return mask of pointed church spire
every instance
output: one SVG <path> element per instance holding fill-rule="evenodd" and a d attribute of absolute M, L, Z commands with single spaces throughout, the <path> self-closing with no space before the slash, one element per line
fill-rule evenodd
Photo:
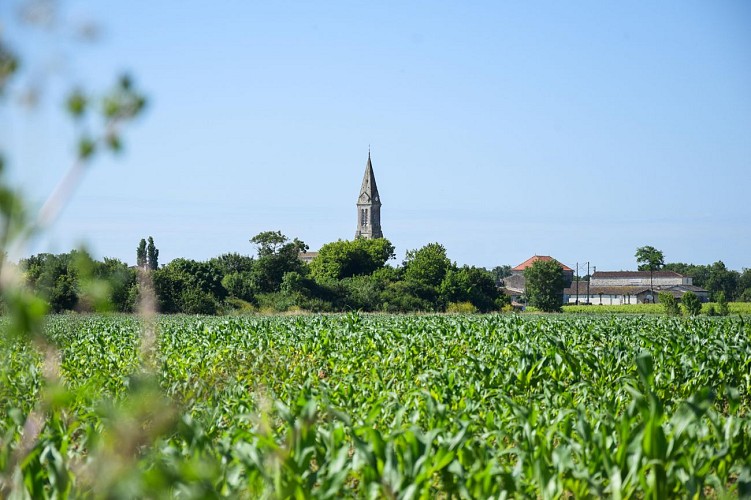
<path fill-rule="evenodd" d="M 358 228 L 356 232 L 356 237 L 375 238 L 379 238 L 383 237 L 380 224 L 380 214 L 381 202 L 372 165 L 371 156 L 369 146 L 368 158 L 357 204 L 358 212 Z"/>
<path fill-rule="evenodd" d="M 368 158 L 364 175 L 358 200 L 358 204 L 365 203 L 376 203 L 380 205 L 380 199 L 371 160 L 370 151 Z"/>

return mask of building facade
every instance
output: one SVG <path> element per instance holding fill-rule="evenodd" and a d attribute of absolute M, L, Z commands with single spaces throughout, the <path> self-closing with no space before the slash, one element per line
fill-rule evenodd
<path fill-rule="evenodd" d="M 564 290 L 564 303 L 594 304 L 613 305 L 650 303 L 656 302 L 658 293 L 663 292 L 669 293 L 680 300 L 685 293 L 690 291 L 696 294 L 703 303 L 709 299 L 709 292 L 692 284 L 692 278 L 669 271 L 656 271 L 650 276 L 650 271 L 609 271 L 607 272 L 595 272 L 591 277 L 589 283 L 582 281 L 574 284 Z"/>

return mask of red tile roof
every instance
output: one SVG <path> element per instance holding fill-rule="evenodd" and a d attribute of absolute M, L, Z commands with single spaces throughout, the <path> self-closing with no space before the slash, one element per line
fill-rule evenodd
<path fill-rule="evenodd" d="M 572 271 L 574 270 L 565 265 L 559 262 L 555 259 L 549 256 L 539 256 L 535 255 L 512 269 L 514 271 L 522 271 L 526 269 L 538 261 L 553 261 L 558 262 L 564 271 Z"/>

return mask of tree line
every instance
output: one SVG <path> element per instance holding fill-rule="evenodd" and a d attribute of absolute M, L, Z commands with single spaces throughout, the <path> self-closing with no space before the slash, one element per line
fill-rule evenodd
<path fill-rule="evenodd" d="M 136 250 L 136 266 L 132 267 L 117 259 L 94 260 L 86 251 L 75 250 L 64 254 L 39 254 L 22 260 L 19 265 L 28 285 L 48 302 L 53 312 L 95 310 L 102 304 L 113 311 L 130 312 L 136 310 L 139 298 L 145 286 L 152 287 L 159 311 L 165 313 L 214 314 L 234 311 L 286 311 L 298 309 L 319 312 L 359 310 L 366 311 L 403 312 L 429 311 L 486 312 L 499 310 L 509 302 L 498 288 L 496 276 L 505 270 L 498 268 L 492 272 L 475 266 L 459 266 L 448 258 L 445 247 L 435 242 L 407 252 L 400 266 L 387 265 L 395 256 L 393 245 L 386 239 L 341 240 L 323 245 L 315 259 L 309 264 L 299 258 L 309 247 L 298 239 L 290 239 L 278 231 L 265 231 L 250 239 L 257 249 L 255 255 L 227 253 L 205 261 L 178 258 L 161 267 L 158 263 L 158 251 L 152 238 L 141 240 Z M 107 301 L 92 296 L 91 290 L 106 290 Z"/>
<path fill-rule="evenodd" d="M 324 245 L 310 265 L 299 258 L 308 248 L 304 241 L 289 238 L 278 231 L 264 231 L 249 240 L 256 248 L 255 254 L 226 253 L 205 261 L 178 258 L 160 267 L 158 250 L 152 237 L 141 240 L 136 249 L 136 267 L 111 257 L 97 261 L 84 251 L 76 250 L 62 254 L 42 253 L 22 260 L 19 265 L 28 285 L 48 302 L 52 312 L 98 310 L 102 308 L 124 312 L 135 311 L 144 286 L 152 287 L 159 312 L 167 313 L 216 314 L 234 311 L 286 311 L 298 309 L 319 312 L 331 312 L 355 310 L 393 312 L 489 312 L 509 308 L 509 300 L 498 287 L 499 281 L 510 273 L 510 266 L 498 266 L 491 270 L 473 266 L 459 266 L 450 260 L 443 245 L 435 242 L 407 252 L 402 262 L 394 267 L 387 263 L 395 258 L 394 246 L 386 239 L 341 240 Z M 712 301 L 751 301 L 751 268 L 740 272 L 727 269 L 721 261 L 706 266 L 680 263 L 664 263 L 663 253 L 650 247 L 641 247 L 651 251 L 636 257 L 641 270 L 669 270 L 693 277 L 694 284 L 708 290 Z M 563 286 L 562 270 L 556 262 L 539 263 L 527 270 L 527 298 L 530 304 L 546 311 L 560 310 Z M 139 273 L 149 279 L 139 279 Z"/>
<path fill-rule="evenodd" d="M 694 285 L 707 290 L 710 295 L 710 301 L 716 302 L 722 300 L 744 302 L 751 302 L 751 268 L 744 268 L 741 272 L 728 269 L 721 260 L 708 265 L 699 265 L 683 263 L 665 263 L 663 252 L 651 246 L 638 247 L 635 255 L 639 271 L 648 271 L 652 274 L 656 271 L 672 271 L 682 275 L 691 277 Z"/>

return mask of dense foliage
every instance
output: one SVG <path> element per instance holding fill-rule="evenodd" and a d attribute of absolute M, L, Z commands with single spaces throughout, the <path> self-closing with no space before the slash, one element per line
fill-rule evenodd
<path fill-rule="evenodd" d="M 351 241 L 341 240 L 323 245 L 310 266 L 312 276 L 318 279 L 340 279 L 362 275 L 369 275 L 379 269 L 383 268 L 387 261 L 394 258 L 394 247 L 386 238 L 369 239 L 359 238 Z"/>
<path fill-rule="evenodd" d="M 712 300 L 719 301 L 720 293 L 728 300 L 747 302 L 751 302 L 751 268 L 745 268 L 740 272 L 728 269 L 722 261 L 718 261 L 710 265 L 698 265 L 682 263 L 669 263 L 664 266 L 665 270 L 673 271 L 693 278 L 693 284 L 709 291 Z"/>
<path fill-rule="evenodd" d="M 256 257 L 229 252 L 204 262 L 180 258 L 160 267 L 157 262 L 158 252 L 151 237 L 141 240 L 136 252 L 137 268 L 131 268 L 117 259 L 93 260 L 85 251 L 75 251 L 65 254 L 38 254 L 22 260 L 20 265 L 27 282 L 37 294 L 45 298 L 54 312 L 70 310 L 91 311 L 96 304 L 87 299 L 87 282 L 94 277 L 112 293 L 107 307 L 124 312 L 133 311 L 143 284 L 137 281 L 137 269 L 147 271 L 156 293 L 159 310 L 165 313 L 212 314 L 237 310 L 284 311 L 299 309 L 317 312 L 349 311 L 353 310 L 394 312 L 431 311 L 499 311 L 508 301 L 495 286 L 508 272 L 508 266 L 499 266 L 490 271 L 474 266 L 458 266 L 449 259 L 443 246 L 435 242 L 408 252 L 401 265 L 393 267 L 386 264 L 394 255 L 394 248 L 387 239 L 340 241 L 325 244 L 309 266 L 298 255 L 308 247 L 297 239 L 290 240 L 280 232 L 266 231 L 251 239 L 258 248 Z M 738 301 L 751 301 L 751 270 L 728 271 L 720 261 L 710 266 L 690 266 L 682 264 L 666 264 L 664 268 L 692 276 L 696 285 L 706 287 L 716 303 L 709 312 L 704 304 L 702 312 L 711 315 L 727 315 L 730 311 L 726 298 L 731 297 Z M 549 272 L 533 273 L 529 296 L 539 310 L 555 311 L 560 309 L 561 294 L 558 270 L 550 266 Z M 631 314 L 652 311 L 639 305 L 619 312 Z M 698 314 L 697 306 L 690 296 L 691 313 Z"/>
<path fill-rule="evenodd" d="M 538 260 L 525 270 L 524 274 L 526 281 L 526 293 L 529 299 L 529 304 L 534 307 L 546 312 L 555 312 L 560 311 L 563 301 L 563 293 L 565 282 L 562 266 L 556 260 Z"/>
<path fill-rule="evenodd" d="M 543 498 L 560 496 L 671 497 L 751 493 L 751 326 L 738 318 L 585 318 L 497 316 L 370 316 L 348 315 L 201 319 L 164 315 L 154 325 L 129 317 L 52 317 L 44 334 L 59 350 L 59 382 L 41 377 L 50 357 L 20 339 L 2 336 L 0 375 L 0 482 L 3 496 L 22 489 L 33 497 L 58 495 L 124 497 L 189 496 L 434 497 L 444 495 L 481 499 L 506 494 Z"/>
<path fill-rule="evenodd" d="M 498 289 L 492 273 L 484 269 L 468 266 L 459 267 L 449 260 L 443 247 L 434 243 L 408 253 L 402 267 L 389 267 L 386 262 L 394 256 L 394 246 L 386 239 L 339 241 L 324 245 L 316 259 L 309 265 L 299 258 L 308 247 L 298 239 L 291 240 L 278 231 L 265 231 L 250 240 L 258 247 L 256 258 L 231 252 L 206 261 L 178 258 L 161 267 L 157 265 L 158 253 L 152 238 L 141 240 L 136 250 L 137 267 L 132 269 L 115 258 L 96 263 L 86 252 L 78 251 L 60 255 L 42 254 L 23 259 L 20 264 L 27 283 L 38 294 L 46 299 L 55 313 L 68 310 L 91 311 L 94 304 L 83 299 L 88 282 L 94 277 L 113 291 L 112 304 L 115 310 L 125 312 L 134 311 L 139 296 L 147 286 L 153 289 L 159 311 L 166 313 L 212 314 L 237 310 L 286 311 L 292 309 L 329 312 L 354 310 L 395 312 L 456 310 L 456 304 L 468 302 L 473 310 L 487 312 L 500 310 L 507 301 Z M 98 270 L 95 277 L 81 271 L 78 266 L 81 260 Z"/>
<path fill-rule="evenodd" d="M 673 316 L 677 316 L 681 314 L 680 306 L 678 300 L 674 296 L 674 295 L 668 292 L 660 292 L 658 295 L 658 300 L 659 304 L 663 306 L 666 314 Z"/>
<path fill-rule="evenodd" d="M 46 253 L 35 255 L 21 261 L 20 265 L 27 283 L 37 294 L 48 302 L 53 313 L 68 310 L 92 310 L 96 304 L 88 300 L 88 284 L 95 281 L 105 286 L 107 298 L 105 306 L 121 312 L 132 311 L 137 298 L 136 271 L 117 259 L 106 258 L 102 261 L 93 260 L 86 252 L 73 250 L 69 253 L 55 255 Z"/>
<path fill-rule="evenodd" d="M 696 294 L 688 290 L 681 299 L 681 302 L 686 311 L 687 315 L 695 316 L 700 314 L 702 309 L 701 302 Z"/>

